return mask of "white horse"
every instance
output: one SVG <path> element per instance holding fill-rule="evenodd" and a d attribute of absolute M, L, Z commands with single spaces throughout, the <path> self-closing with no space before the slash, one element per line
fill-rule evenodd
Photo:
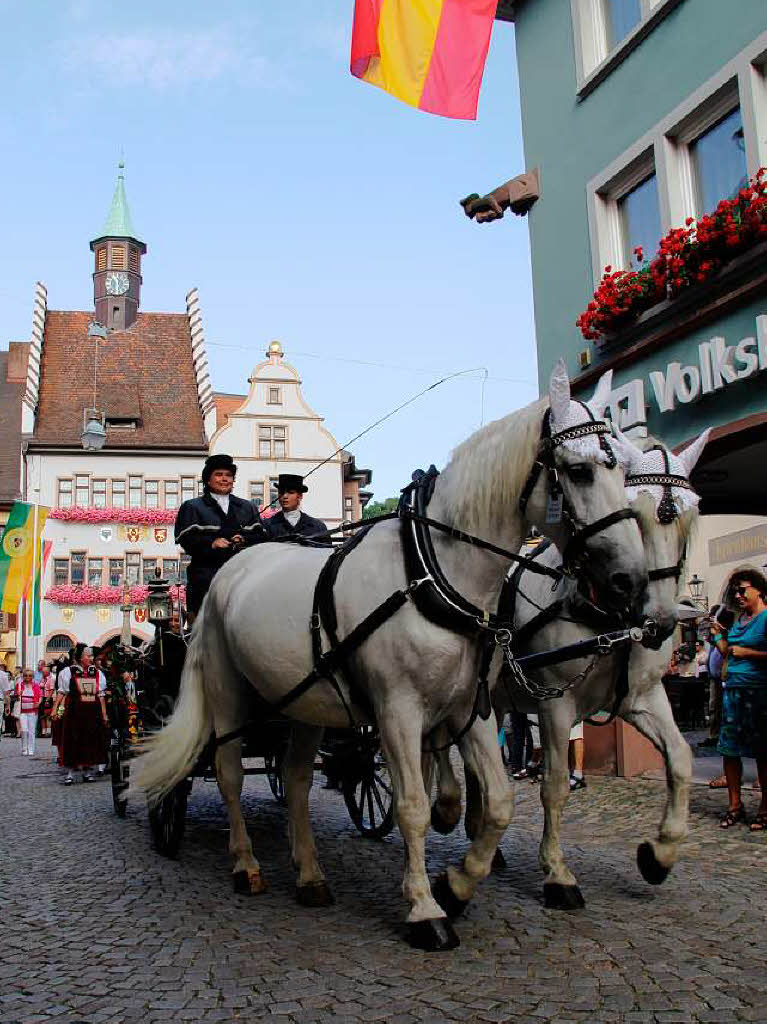
<path fill-rule="evenodd" d="M 649 581 L 645 613 L 659 625 L 659 639 L 666 643 L 641 646 L 597 658 L 589 670 L 590 659 L 582 659 L 527 672 L 533 682 L 556 688 L 577 680 L 559 697 L 537 702 L 502 668 L 492 697 L 499 716 L 513 709 L 538 715 L 544 759 L 541 794 L 544 811 L 544 827 L 539 859 L 545 875 L 544 894 L 546 907 L 570 910 L 585 905 L 575 877 L 565 863 L 560 841 L 560 820 L 569 794 L 568 741 L 571 726 L 601 710 L 610 710 L 634 726 L 656 746 L 665 759 L 668 793 L 657 839 L 641 843 L 636 854 L 642 876 L 652 884 L 662 884 L 677 858 L 679 845 L 686 835 L 691 767 L 690 749 L 677 727 L 661 680 L 673 647 L 670 634 L 676 624 L 679 581 L 689 538 L 696 522 L 698 497 L 686 482 L 709 437 L 708 429 L 678 457 L 648 439 L 644 452 L 623 435 L 618 435 L 629 500 L 638 515 L 646 553 Z M 517 655 L 532 654 L 577 642 L 599 631 L 599 622 L 583 622 L 584 604 L 577 584 L 569 584 L 566 593 L 553 594 L 543 578 L 521 570 L 515 606 L 515 626 L 523 631 Z M 449 832 L 460 818 L 460 790 L 448 758 L 443 751 L 439 758 L 439 795 L 432 812 L 432 822 L 440 831 Z M 471 837 L 479 826 L 482 813 L 481 794 L 468 766 L 466 770 L 466 831 Z M 536 560 L 555 568 L 560 558 L 554 547 L 547 547 Z M 558 619 L 544 621 L 549 607 L 565 598 Z M 620 700 L 619 682 L 626 671 L 628 689 Z M 453 913 L 462 909 L 456 902 Z"/>
<path fill-rule="evenodd" d="M 638 523 L 612 515 L 627 507 L 622 470 L 610 468 L 611 454 L 592 431 L 595 416 L 590 407 L 571 400 L 566 370 L 561 361 L 551 375 L 548 403 L 540 401 L 480 430 L 456 450 L 435 485 L 428 516 L 516 552 L 532 523 L 565 548 L 574 524 L 584 526 L 607 515 L 616 520 L 586 541 L 590 583 L 608 600 L 640 607 L 648 580 Z M 155 801 L 190 774 L 212 731 L 221 738 L 259 715 L 263 720 L 274 706 L 313 670 L 309 625 L 315 585 L 329 551 L 296 545 L 263 544 L 239 554 L 217 573 L 193 630 L 174 715 L 138 767 L 137 785 Z M 425 841 L 431 811 L 421 772 L 422 738 L 442 723 L 456 735 L 470 718 L 475 701 L 483 640 L 481 623 L 467 636 L 431 623 L 409 600 L 345 660 L 349 675 L 338 682 L 359 722 L 371 721 L 365 706 L 372 710 L 393 780 L 395 815 L 407 850 L 402 893 L 409 905 L 410 944 L 427 949 L 451 949 L 459 942 L 431 891 L 425 864 Z M 302 904 L 323 905 L 332 899 L 318 860 L 309 817 L 308 796 L 322 727 L 346 727 L 350 720 L 334 686 L 323 678 L 283 709 L 296 722 L 284 763 L 291 855 L 298 872 L 297 895 Z M 344 637 L 393 593 L 407 591 L 400 522 L 390 521 L 374 526 L 345 559 L 334 586 L 339 636 Z M 512 801 L 491 718 L 478 723 L 460 742 L 461 753 L 479 780 L 485 812 L 477 837 L 460 868 L 451 868 L 451 885 L 467 901 L 490 870 L 491 860 L 511 817 Z M 432 530 L 435 553 L 445 576 L 479 609 L 495 609 L 508 561 L 506 557 Z M 240 741 L 219 744 L 215 757 L 217 780 L 228 810 L 236 889 L 252 893 L 265 887 L 245 826 L 240 801 L 243 776 Z M 520 493 L 539 453 L 542 424 L 548 404 L 553 442 L 545 448 L 561 487 L 568 513 L 552 526 L 545 523 L 551 474 L 539 475 L 522 515 Z M 598 386 L 593 405 L 603 405 L 609 382 Z"/>

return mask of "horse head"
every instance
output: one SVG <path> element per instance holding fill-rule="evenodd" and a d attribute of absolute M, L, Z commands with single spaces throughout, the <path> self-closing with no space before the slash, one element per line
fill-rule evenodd
<path fill-rule="evenodd" d="M 537 465 L 541 469 L 534 468 L 523 506 L 528 522 L 552 539 L 562 553 L 565 567 L 585 577 L 596 601 L 603 606 L 623 611 L 634 621 L 644 607 L 647 579 L 644 551 L 638 526 L 630 510 L 610 431 L 602 416 L 611 386 L 611 371 L 602 376 L 592 397 L 588 402 L 573 401 L 564 360 L 558 360 L 549 380 L 549 410 L 545 418 Z"/>
<path fill-rule="evenodd" d="M 626 493 L 632 508 L 637 512 L 646 555 L 649 583 L 643 614 L 657 623 L 658 631 L 654 645 L 658 645 L 672 633 L 678 620 L 678 590 L 691 534 L 697 522 L 699 498 L 689 483 L 689 477 L 710 435 L 709 427 L 679 456 L 652 439 L 647 439 L 641 448 L 616 429 L 615 447 L 625 472 Z"/>

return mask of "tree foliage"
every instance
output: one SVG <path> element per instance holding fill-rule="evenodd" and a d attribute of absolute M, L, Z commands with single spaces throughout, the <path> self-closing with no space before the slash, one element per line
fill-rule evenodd
<path fill-rule="evenodd" d="M 399 500 L 397 497 L 391 497 L 382 501 L 370 502 L 366 505 L 363 511 L 363 518 L 367 519 L 392 512 L 396 510 Z"/>

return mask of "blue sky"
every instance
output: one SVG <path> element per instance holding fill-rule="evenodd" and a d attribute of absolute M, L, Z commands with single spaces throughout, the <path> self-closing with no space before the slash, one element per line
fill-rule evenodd
<path fill-rule="evenodd" d="M 34 282 L 47 284 L 51 309 L 90 309 L 92 301 L 90 238 L 98 233 L 109 206 L 120 152 L 125 152 L 127 189 L 136 228 L 146 242 L 142 309 L 182 311 L 187 289 L 199 286 L 215 389 L 240 393 L 270 339 L 278 337 L 304 379 L 304 394 L 341 443 L 444 373 L 485 366 L 484 412 L 487 421 L 528 402 L 537 394 L 527 224 L 516 217 L 482 228 L 464 218 L 457 201 L 471 191 L 486 191 L 524 169 L 512 25 L 495 23 L 477 122 L 458 122 L 423 114 L 352 78 L 347 69 L 353 0 L 226 0 L 210 1 L 0 0 L 0 132 L 5 143 L 0 173 L 0 345 L 29 337 Z M 416 465 L 445 462 L 451 448 L 480 424 L 480 373 L 443 385 L 355 445 L 357 464 L 373 467 L 375 497 L 394 495 Z"/>

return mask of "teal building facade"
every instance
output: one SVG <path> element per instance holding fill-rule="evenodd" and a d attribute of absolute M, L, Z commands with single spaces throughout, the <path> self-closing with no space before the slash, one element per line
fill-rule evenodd
<path fill-rule="evenodd" d="M 767 513 L 764 467 L 755 477 L 754 466 L 767 467 L 767 236 L 738 251 L 702 282 L 657 296 L 650 308 L 594 338 L 585 339 L 575 322 L 592 300 L 604 272 L 645 268 L 665 235 L 713 212 L 720 200 L 737 196 L 767 163 L 767 2 L 760 0 L 504 0 L 498 14 L 515 22 L 526 166 L 539 168 L 542 196 L 529 215 L 539 377 L 543 386 L 557 357 L 565 357 L 576 392 L 587 393 L 606 369 L 614 370 L 611 414 L 626 429 L 653 434 L 680 448 L 709 425 L 715 429 L 695 481 L 704 498 L 703 511 Z"/>

